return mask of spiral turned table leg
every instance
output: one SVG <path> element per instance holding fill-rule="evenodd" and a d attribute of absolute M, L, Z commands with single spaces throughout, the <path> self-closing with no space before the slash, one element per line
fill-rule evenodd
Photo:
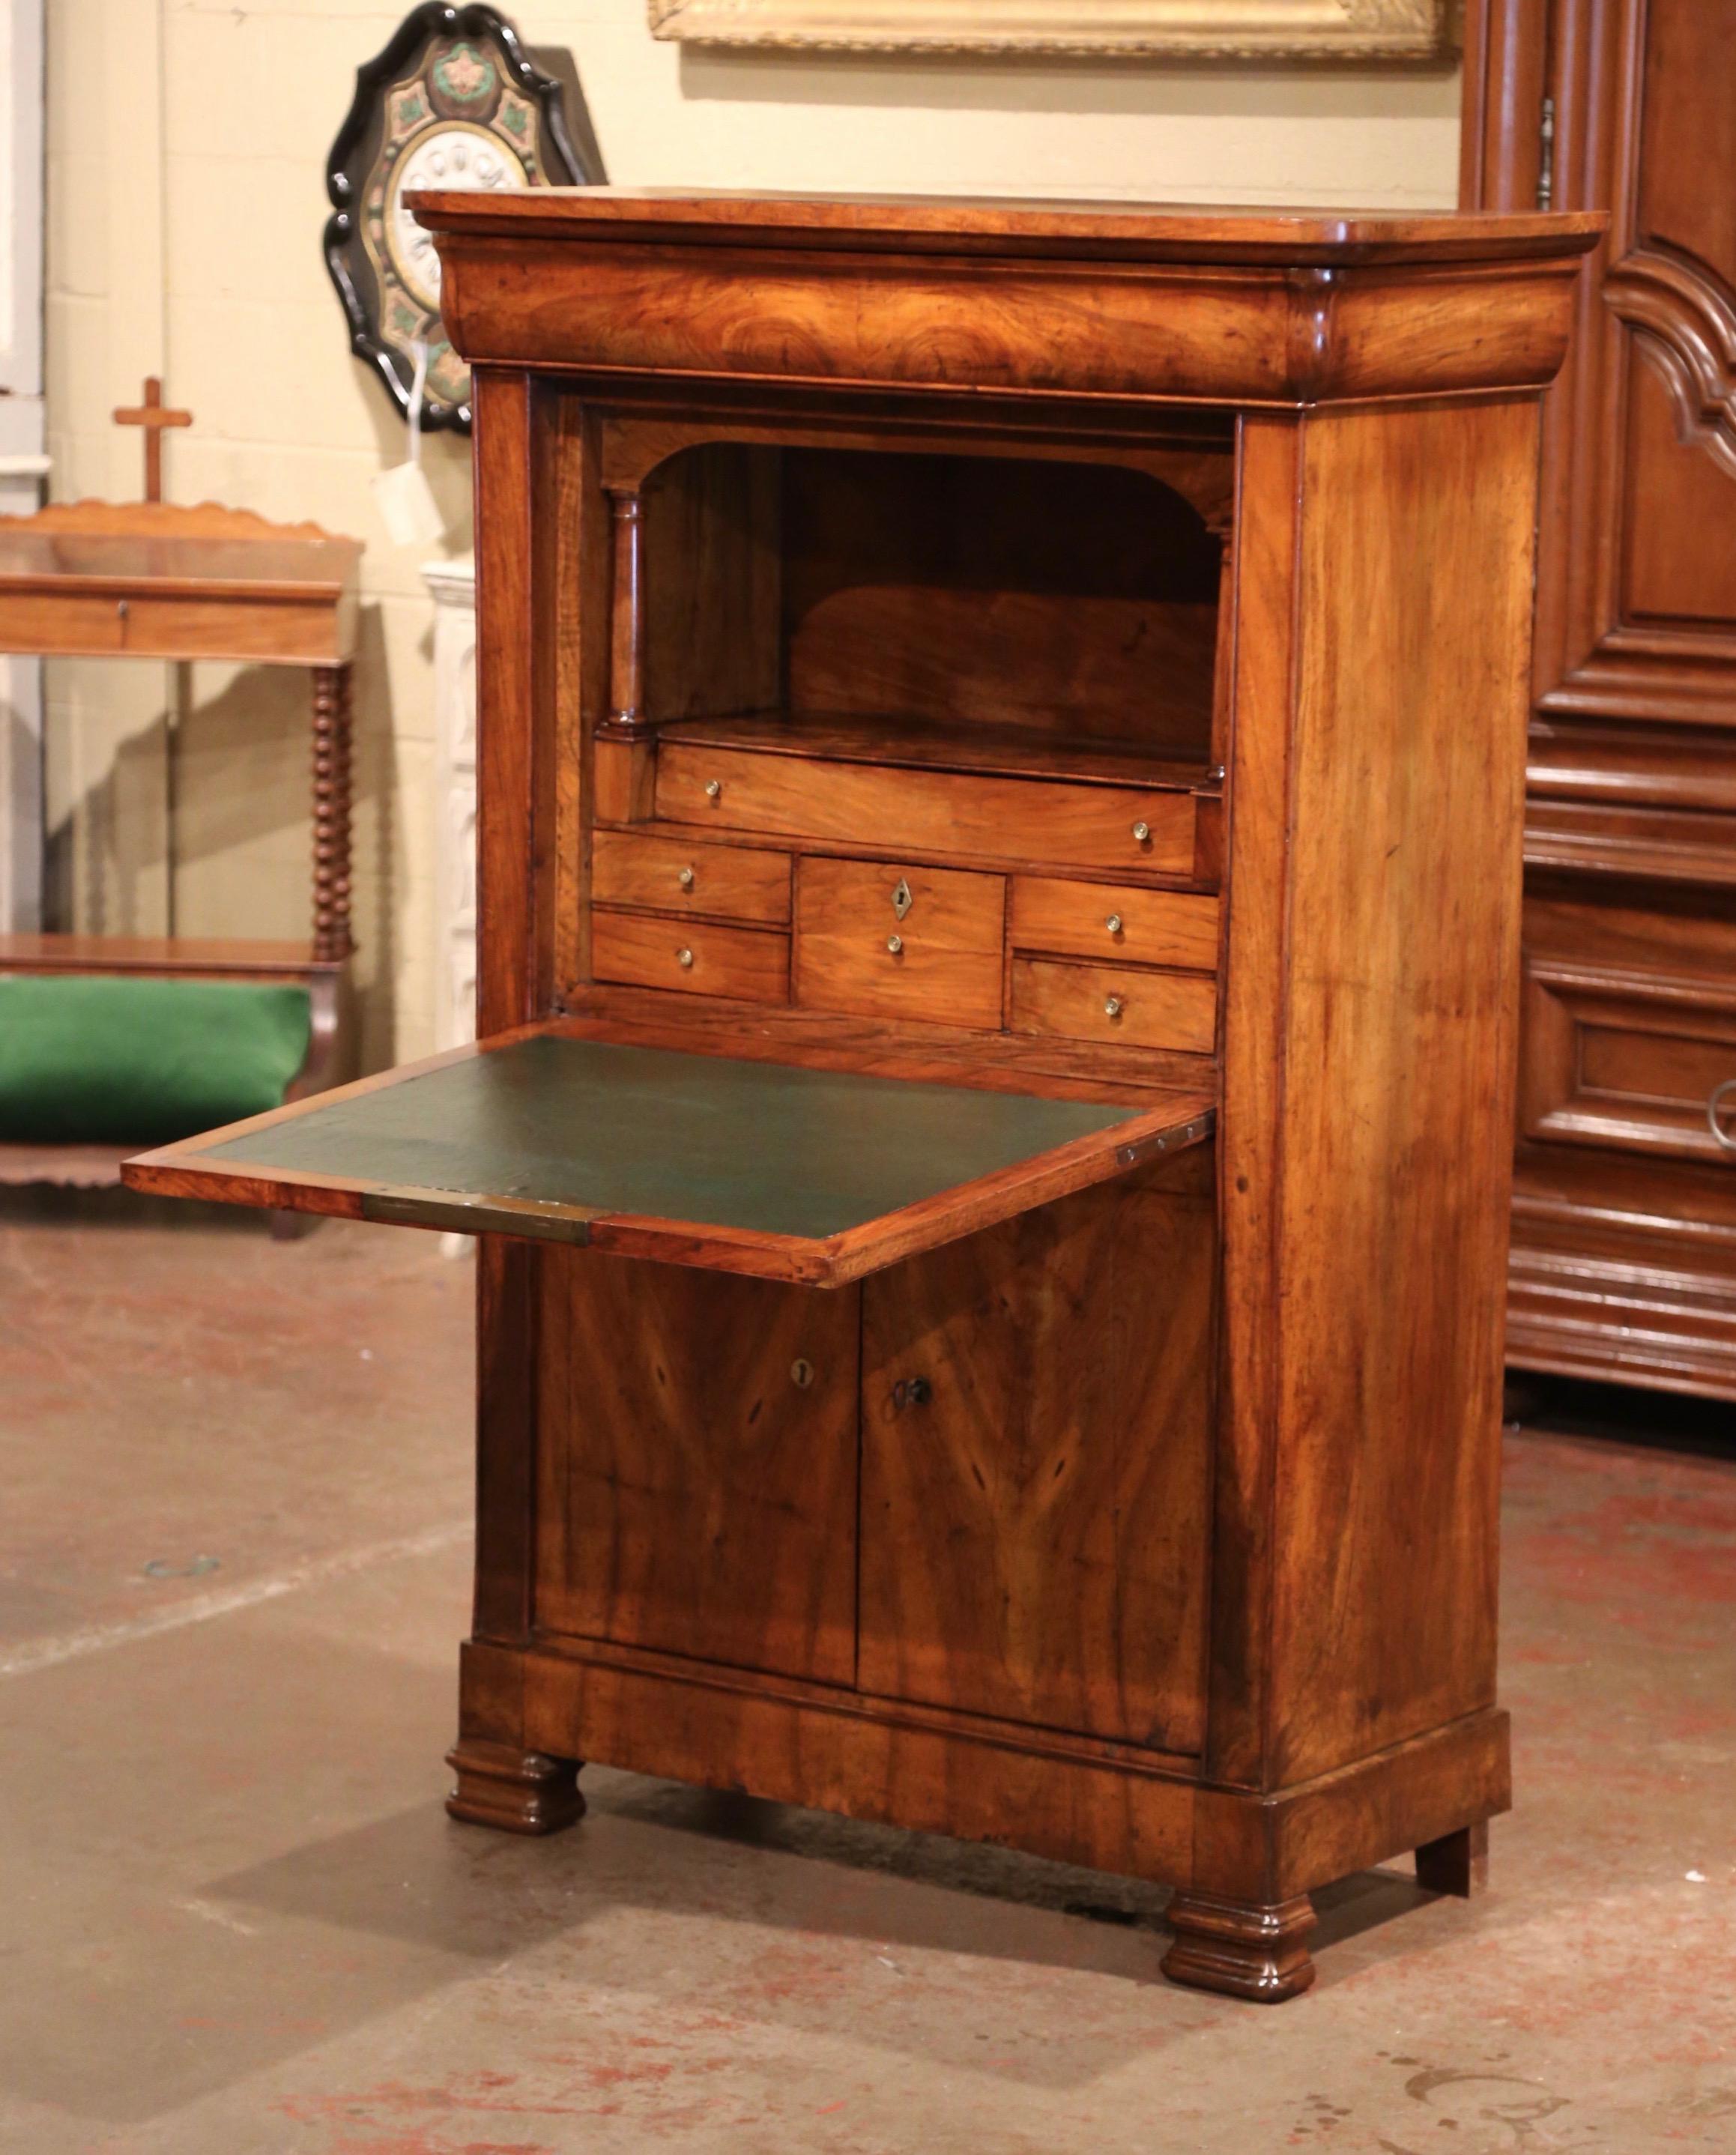
<path fill-rule="evenodd" d="M 314 955 L 316 960 L 342 960 L 353 948 L 351 929 L 351 666 L 345 664 L 314 669 L 313 690 Z"/>

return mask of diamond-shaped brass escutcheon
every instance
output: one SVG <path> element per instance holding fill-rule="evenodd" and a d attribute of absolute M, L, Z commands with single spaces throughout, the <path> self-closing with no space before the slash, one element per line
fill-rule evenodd
<path fill-rule="evenodd" d="M 892 903 L 896 918 L 902 922 L 911 909 L 914 900 L 908 882 L 901 877 L 892 893 Z"/>

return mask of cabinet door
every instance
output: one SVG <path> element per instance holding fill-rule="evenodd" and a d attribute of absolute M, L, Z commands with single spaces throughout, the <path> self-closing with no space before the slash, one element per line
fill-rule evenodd
<path fill-rule="evenodd" d="M 1191 1753 L 1201 1743 L 1215 1229 L 1208 1154 L 1203 1151 L 1139 1177 L 1058 1202 L 878 1273 L 864 1283 L 859 1682 L 867 1692 Z"/>
<path fill-rule="evenodd" d="M 1472 0 L 1467 18 L 1465 207 L 1531 209 L 1538 202 L 1543 99 L 1552 101 L 1549 195 L 1555 209 L 1607 208 L 1612 228 L 1580 284 L 1573 345 L 1545 407 L 1534 688 L 1552 714 L 1723 722 L 1736 683 L 1736 429 L 1731 412 L 1731 290 L 1736 287 L 1736 197 L 1728 160 L 1736 125 L 1736 0 Z"/>
<path fill-rule="evenodd" d="M 802 1677 L 848 1684 L 854 1671 L 858 1290 L 826 1292 L 553 1248 L 544 1252 L 538 1436 L 537 1625 L 540 1629 Z"/>

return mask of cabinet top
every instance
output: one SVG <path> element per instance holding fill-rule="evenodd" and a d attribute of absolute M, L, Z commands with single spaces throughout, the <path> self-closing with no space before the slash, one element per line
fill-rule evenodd
<path fill-rule="evenodd" d="M 473 365 L 732 383 L 787 397 L 819 386 L 899 394 L 991 391 L 1021 395 L 1292 406 L 1376 397 L 1542 389 L 1561 363 L 1580 261 L 1604 228 L 1601 215 L 1450 213 L 1391 216 L 941 199 L 697 194 L 598 188 L 412 194 L 414 212 L 438 236 L 443 320 L 455 349 Z"/>
<path fill-rule="evenodd" d="M 1525 213 L 1238 208 L 1139 202 L 876 195 L 830 196 L 590 187 L 500 192 L 417 192 L 407 199 L 419 222 L 438 233 L 542 240 L 617 238 L 872 252 L 1005 254 L 1266 266 L 1489 261 L 1570 257 L 1590 250 L 1606 223 L 1600 212 Z"/>

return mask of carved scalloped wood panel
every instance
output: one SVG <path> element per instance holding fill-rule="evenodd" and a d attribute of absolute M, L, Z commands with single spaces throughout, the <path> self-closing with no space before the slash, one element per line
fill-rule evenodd
<path fill-rule="evenodd" d="M 1582 299 L 1572 370 L 1551 411 L 1539 577 L 1537 691 L 1549 709 L 1667 719 L 1728 719 L 1736 695 L 1736 0 L 1556 0 L 1553 44 L 1557 120 L 1557 207 L 1608 207 L 1614 219 L 1600 281 L 1594 269 Z"/>

